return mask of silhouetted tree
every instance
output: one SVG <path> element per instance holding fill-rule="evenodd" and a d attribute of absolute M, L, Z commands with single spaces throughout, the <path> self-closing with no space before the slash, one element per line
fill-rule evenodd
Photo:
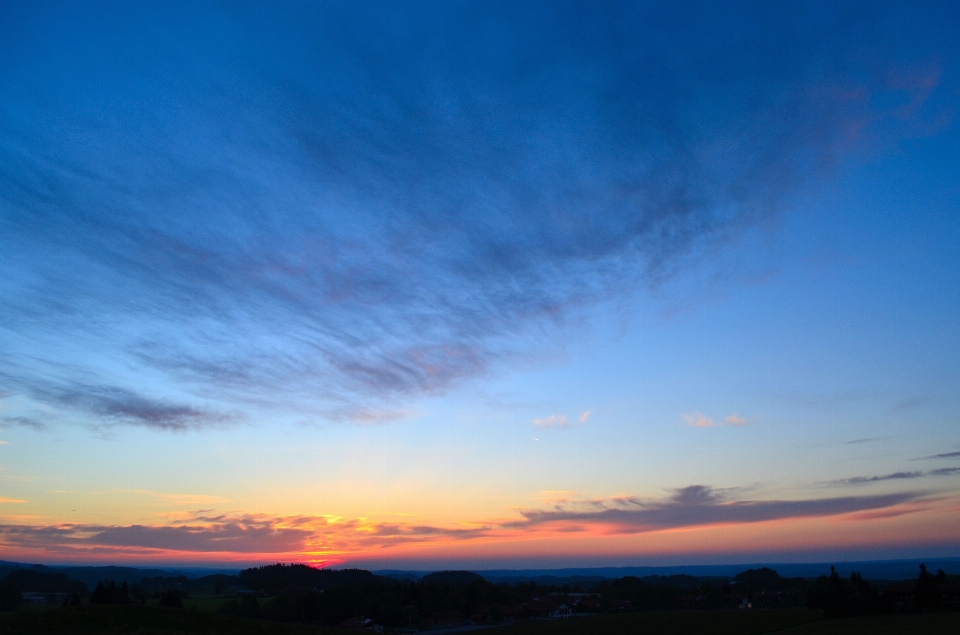
<path fill-rule="evenodd" d="M 0 611 L 16 611 L 22 602 L 22 596 L 19 589 L 12 581 L 5 579 L 0 584 Z"/>
<path fill-rule="evenodd" d="M 90 604 L 124 604 L 130 602 L 129 589 L 128 585 L 125 581 L 121 587 L 117 587 L 114 581 L 100 581 L 90 596 Z"/>
<path fill-rule="evenodd" d="M 221 614 L 236 615 L 251 618 L 259 618 L 261 614 L 261 608 L 256 597 L 249 595 L 241 597 L 240 601 L 232 600 L 226 602 L 220 606 L 217 612 Z"/>
<path fill-rule="evenodd" d="M 147 599 L 148 595 L 145 589 L 141 586 L 135 583 L 130 589 L 130 595 L 133 599 L 138 601 L 142 604 L 145 604 Z"/>
<path fill-rule="evenodd" d="M 935 577 L 928 572 L 925 564 L 921 563 L 919 576 L 917 580 L 915 594 L 915 607 L 919 610 L 935 610 L 939 608 L 940 602 L 940 594 L 937 588 Z"/>
<path fill-rule="evenodd" d="M 174 589 L 169 589 L 162 595 L 161 595 L 159 604 L 161 607 L 178 608 L 182 608 L 183 604 L 182 600 L 178 592 Z"/>
<path fill-rule="evenodd" d="M 850 594 L 850 590 L 836 571 L 835 566 L 830 566 L 831 572 L 829 576 L 820 576 L 808 591 L 808 607 L 812 609 L 822 609 L 826 617 L 831 618 L 840 617 L 847 614 L 847 599 Z"/>
<path fill-rule="evenodd" d="M 68 593 L 64 600 L 63 606 L 76 606 L 81 604 L 82 597 L 80 593 L 75 591 L 71 591 L 73 592 Z"/>
<path fill-rule="evenodd" d="M 48 593 L 68 593 L 72 591 L 86 593 L 86 585 L 77 580 L 71 581 L 67 575 L 61 572 L 51 572 L 35 568 L 21 568 L 10 572 L 6 579 L 16 585 L 18 589 L 25 591 Z"/>

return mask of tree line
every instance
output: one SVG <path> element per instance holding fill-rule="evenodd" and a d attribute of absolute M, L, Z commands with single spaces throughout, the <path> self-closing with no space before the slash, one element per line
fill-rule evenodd
<path fill-rule="evenodd" d="M 841 577 L 832 565 L 830 575 L 819 576 L 808 591 L 808 608 L 822 609 L 828 618 L 912 611 L 923 612 L 946 610 L 960 610 L 960 576 L 946 574 L 942 569 L 932 575 L 924 564 L 920 564 L 917 580 L 891 583 L 878 587 L 863 578 L 861 574 L 853 571 L 848 578 Z"/>
<path fill-rule="evenodd" d="M 317 569 L 304 565 L 277 564 L 243 570 L 237 575 L 220 574 L 191 579 L 184 576 L 147 576 L 135 584 L 102 580 L 90 593 L 83 582 L 69 579 L 64 573 L 37 569 L 15 569 L 0 582 L 0 610 L 13 610 L 22 602 L 21 591 L 64 593 L 64 604 L 113 604 L 144 603 L 152 597 L 165 607 L 180 608 L 191 593 L 233 596 L 218 609 L 223 613 L 282 622 L 304 622 L 334 625 L 352 617 L 369 617 L 386 627 L 414 625 L 436 614 L 458 615 L 466 619 L 479 610 L 496 622 L 508 607 L 515 608 L 535 598 L 567 598 L 569 593 L 591 592 L 593 600 L 576 605 L 575 611 L 600 612 L 636 610 L 716 609 L 750 606 L 759 608 L 806 607 L 823 610 L 828 618 L 912 611 L 960 610 L 960 576 L 947 575 L 942 570 L 933 575 L 921 564 L 918 579 L 898 582 L 867 581 L 856 571 L 845 579 L 831 566 L 831 574 L 814 579 L 782 577 L 770 568 L 752 569 L 731 577 L 662 576 L 626 577 L 574 585 L 491 582 L 472 572 L 436 572 L 415 581 L 383 577 L 362 569 Z"/>

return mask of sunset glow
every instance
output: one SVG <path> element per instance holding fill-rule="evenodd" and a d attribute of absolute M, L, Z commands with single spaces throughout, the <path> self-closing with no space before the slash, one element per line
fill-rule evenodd
<path fill-rule="evenodd" d="M 955 5 L 783 3 L 342 3 L 4 2 L 0 15 L 0 559 L 21 562 L 243 566 L 274 562 L 391 569 L 579 567 L 960 557 L 960 16 Z"/>

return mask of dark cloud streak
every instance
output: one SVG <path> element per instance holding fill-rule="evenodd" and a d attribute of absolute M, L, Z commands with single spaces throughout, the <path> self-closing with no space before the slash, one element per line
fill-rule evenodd
<path fill-rule="evenodd" d="M 36 401 L 89 415 L 97 428 L 120 424 L 133 425 L 168 431 L 181 431 L 238 422 L 241 417 L 212 410 L 208 408 L 174 402 L 166 398 L 153 398 L 122 387 L 62 380 L 26 381 L 15 375 L 0 373 L 0 378 L 13 388 L 19 388 Z M 38 431 L 48 430 L 51 426 L 32 417 L 0 417 L 0 422 L 6 425 L 18 425 L 31 427 Z"/>
<path fill-rule="evenodd" d="M 603 503 L 600 510 L 567 509 L 562 507 L 549 511 L 529 510 L 521 512 L 526 521 L 514 523 L 514 527 L 530 527 L 549 523 L 588 522 L 606 524 L 628 533 L 654 531 L 666 529 L 721 524 L 751 523 L 805 517 L 825 517 L 888 508 L 922 498 L 922 493 L 899 493 L 882 495 L 793 500 L 728 500 L 724 494 L 707 486 L 696 485 L 679 489 L 667 499 L 658 501 L 643 501 L 636 499 L 625 499 Z"/>
<path fill-rule="evenodd" d="M 838 486 L 845 485 L 858 485 L 891 480 L 899 480 L 920 478 L 926 475 L 921 471 L 915 471 L 911 472 L 897 472 L 884 475 L 868 476 L 860 476 L 826 482 L 829 485 L 834 485 Z"/>
<path fill-rule="evenodd" d="M 942 453 L 923 457 L 919 460 L 928 460 L 945 459 L 960 458 L 960 451 L 955 452 Z"/>

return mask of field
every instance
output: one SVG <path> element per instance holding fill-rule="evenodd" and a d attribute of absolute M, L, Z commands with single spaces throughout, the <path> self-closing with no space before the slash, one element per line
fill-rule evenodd
<path fill-rule="evenodd" d="M 83 606 L 6 614 L 0 614 L 0 632 L 4 635 L 101 635 L 119 635 L 123 634 L 152 635 L 202 634 L 233 635 L 318 635 L 322 633 L 345 633 L 337 629 L 291 625 L 219 615 L 205 611 L 193 609 L 168 609 L 155 606 L 129 605 L 116 606 Z"/>
<path fill-rule="evenodd" d="M 960 632 L 960 613 L 948 613 L 924 615 L 904 615 L 834 620 L 823 620 L 819 611 L 795 610 L 773 611 L 734 611 L 644 612 L 573 619 L 560 622 L 537 622 L 517 625 L 498 631 L 501 635 L 730 635 L 757 635 L 768 633 L 791 635 L 938 635 Z"/>
<path fill-rule="evenodd" d="M 774 632 L 821 619 L 820 611 L 798 610 L 779 610 L 775 611 L 673 611 L 628 613 L 571 619 L 562 621 L 536 622 L 518 624 L 497 632 L 501 635 L 608 635 L 646 633 L 662 635 L 755 635 Z"/>
<path fill-rule="evenodd" d="M 693 611 L 632 613 L 519 624 L 483 631 L 498 635 L 754 635 L 776 633 L 784 635 L 939 635 L 960 632 L 960 613 L 951 613 L 823 620 L 819 612 L 802 610 L 774 611 Z M 164 609 L 156 606 L 127 605 L 123 606 L 86 606 L 25 611 L 0 615 L 0 634 L 5 635 L 100 635 L 175 635 L 180 634 L 263 635 L 343 635 L 350 631 L 312 626 L 291 625 L 219 615 L 200 609 Z"/>

